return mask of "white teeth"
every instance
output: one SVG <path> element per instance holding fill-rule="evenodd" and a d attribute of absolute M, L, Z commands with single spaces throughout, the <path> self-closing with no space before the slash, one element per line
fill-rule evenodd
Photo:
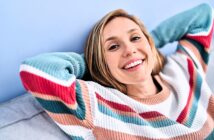
<path fill-rule="evenodd" d="M 124 67 L 126 69 L 133 67 L 142 63 L 142 60 L 138 60 L 129 64 Z"/>

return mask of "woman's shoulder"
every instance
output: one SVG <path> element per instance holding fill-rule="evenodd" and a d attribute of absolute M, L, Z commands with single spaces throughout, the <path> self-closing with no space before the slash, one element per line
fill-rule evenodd
<path fill-rule="evenodd" d="M 169 80 L 166 81 L 171 81 L 168 83 L 173 83 L 174 80 L 174 82 L 179 81 L 187 81 L 188 79 L 188 64 L 187 57 L 185 55 L 177 53 L 172 53 L 174 54 L 167 55 L 165 58 L 165 63 L 163 69 L 161 71 L 161 76 Z"/>
<path fill-rule="evenodd" d="M 188 55 L 182 53 L 176 52 L 172 54 L 165 57 L 166 61 L 165 60 L 165 64 L 161 72 L 161 77 L 162 77 L 171 85 L 177 86 L 175 87 L 178 89 L 184 89 L 187 84 L 187 88 L 186 86 L 187 89 L 189 85 L 190 87 L 191 82 L 194 82 L 194 80 L 197 80 L 197 84 L 201 84 L 204 83 L 205 79 L 205 75 L 206 76 L 201 65 L 199 65 L 195 64 L 200 62 L 193 61 Z"/>

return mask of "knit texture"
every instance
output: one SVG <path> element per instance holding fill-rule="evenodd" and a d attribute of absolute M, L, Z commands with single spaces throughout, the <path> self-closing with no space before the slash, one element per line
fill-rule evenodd
<path fill-rule="evenodd" d="M 74 140 L 89 139 L 107 140 L 154 139 L 190 139 L 188 140 L 214 139 L 214 97 L 205 79 L 205 77 L 209 56 L 212 35 L 214 23 L 214 16 L 212 8 L 205 3 L 184 12 L 178 14 L 161 23 L 151 34 L 154 39 L 156 46 L 159 48 L 170 42 L 179 41 L 176 52 L 166 57 L 166 63 L 159 75 L 153 76 L 162 89 L 158 94 L 142 99 L 133 98 L 129 97 L 115 89 L 103 86 L 92 81 L 86 81 L 80 80 L 86 72 L 84 56 L 73 53 L 50 53 L 44 54 L 27 59 L 20 67 L 20 74 L 22 82 L 27 91 L 33 95 L 59 127 L 69 136 Z"/>

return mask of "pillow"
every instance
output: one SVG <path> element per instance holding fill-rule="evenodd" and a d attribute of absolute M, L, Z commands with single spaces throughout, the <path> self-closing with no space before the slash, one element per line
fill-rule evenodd
<path fill-rule="evenodd" d="M 31 140 L 45 140 L 49 139 L 54 140 L 70 140 L 68 136 L 58 128 L 58 127 L 50 118 L 44 111 L 37 101 L 29 94 L 24 94 L 7 102 L 0 105 L 0 136 L 2 140 L 24 140 L 22 139 Z"/>

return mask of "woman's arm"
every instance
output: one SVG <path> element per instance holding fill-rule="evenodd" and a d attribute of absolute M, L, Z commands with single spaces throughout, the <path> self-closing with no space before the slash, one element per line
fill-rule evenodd
<path fill-rule="evenodd" d="M 164 21 L 157 27 L 151 32 L 151 34 L 155 42 L 156 47 L 159 48 L 163 47 L 166 44 L 172 42 L 177 41 L 181 39 L 187 34 L 196 34 L 196 33 L 204 31 L 205 32 L 211 32 L 211 30 L 210 29 L 213 23 L 213 21 L 212 8 L 207 4 L 202 4 L 198 6 L 178 14 Z"/>
<path fill-rule="evenodd" d="M 211 5 L 206 4 L 202 4 L 200 5 L 195 7 L 191 9 L 178 14 L 162 22 L 156 29 L 151 32 L 151 34 L 155 42 L 156 47 L 159 48 L 163 47 L 165 44 L 176 41 L 179 41 L 178 47 L 179 51 L 183 50 L 193 61 L 199 61 L 199 62 L 203 68 L 204 71 L 206 71 L 206 67 L 208 63 L 209 54 L 210 50 L 211 43 L 213 30 L 213 26 L 214 16 L 212 7 L 209 6 Z M 196 62 L 193 63 L 197 64 Z"/>
<path fill-rule="evenodd" d="M 85 62 L 83 56 L 75 53 L 48 53 L 46 54 L 42 54 L 28 59 L 24 61 L 20 68 L 20 74 L 22 82 L 26 90 L 34 96 L 39 102 L 50 116 L 67 134 L 76 136 L 75 132 L 78 130 L 82 130 L 83 132 L 78 134 L 90 133 L 90 131 L 93 127 L 90 107 L 90 103 L 87 88 L 84 82 L 80 80 L 76 80 L 76 78 L 82 78 L 85 72 Z"/>

